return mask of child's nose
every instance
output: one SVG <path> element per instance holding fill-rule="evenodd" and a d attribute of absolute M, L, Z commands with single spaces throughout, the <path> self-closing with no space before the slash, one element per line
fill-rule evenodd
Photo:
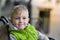
<path fill-rule="evenodd" d="M 20 19 L 19 22 L 23 22 L 23 19 Z"/>

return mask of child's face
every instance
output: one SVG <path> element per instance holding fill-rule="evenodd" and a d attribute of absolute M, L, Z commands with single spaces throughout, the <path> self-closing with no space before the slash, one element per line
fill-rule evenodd
<path fill-rule="evenodd" d="M 29 21 L 28 14 L 28 12 L 23 10 L 21 13 L 20 11 L 14 12 L 16 13 L 12 16 L 11 21 L 13 24 L 15 26 L 20 29 L 24 29 Z"/>

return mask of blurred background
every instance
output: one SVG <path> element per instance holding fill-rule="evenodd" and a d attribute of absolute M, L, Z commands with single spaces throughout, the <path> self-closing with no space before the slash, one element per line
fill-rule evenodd
<path fill-rule="evenodd" d="M 0 16 L 7 16 L 8 17 L 11 9 L 13 6 L 22 4 L 27 6 L 27 7 L 29 11 L 30 23 L 34 25 L 38 31 L 39 30 L 42 34 L 43 33 L 49 37 L 54 38 L 56 40 L 60 40 L 60 0 L 0 0 Z"/>

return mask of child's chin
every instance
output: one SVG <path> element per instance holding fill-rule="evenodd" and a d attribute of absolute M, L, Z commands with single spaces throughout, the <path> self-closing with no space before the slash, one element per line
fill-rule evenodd
<path fill-rule="evenodd" d="M 18 29 L 24 29 L 26 27 L 21 27 Z"/>

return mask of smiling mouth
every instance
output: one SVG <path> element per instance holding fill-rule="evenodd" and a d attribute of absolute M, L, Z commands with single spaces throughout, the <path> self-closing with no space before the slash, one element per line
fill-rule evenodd
<path fill-rule="evenodd" d="M 25 24 L 17 24 L 21 26 Z"/>

